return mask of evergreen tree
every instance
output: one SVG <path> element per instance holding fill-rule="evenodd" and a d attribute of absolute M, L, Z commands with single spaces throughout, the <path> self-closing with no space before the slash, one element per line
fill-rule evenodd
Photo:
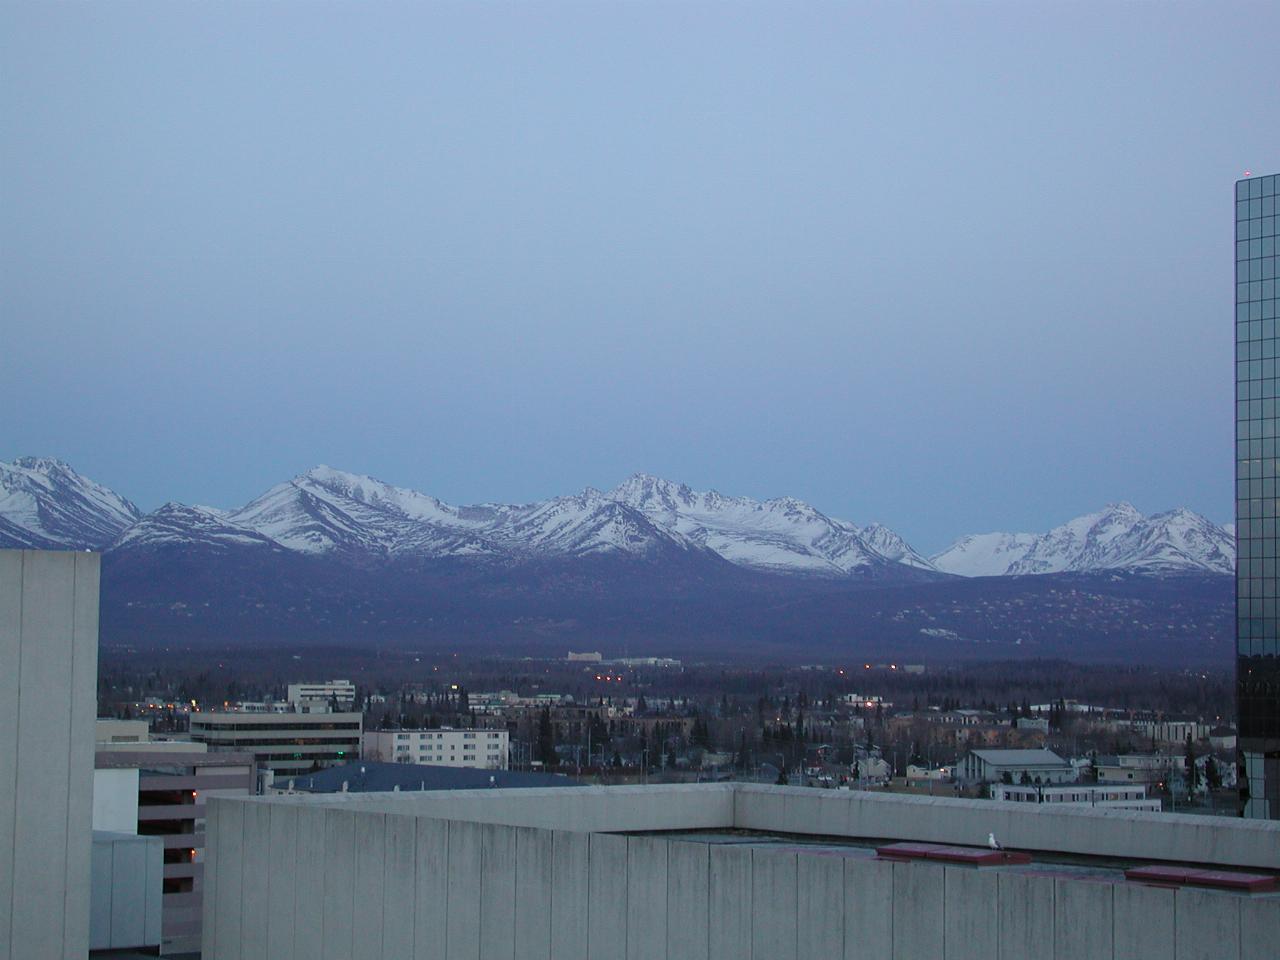
<path fill-rule="evenodd" d="M 555 734 L 548 707 L 544 707 L 539 717 L 536 747 L 538 760 L 548 767 L 552 767 L 558 765 L 558 756 L 555 750 Z"/>
<path fill-rule="evenodd" d="M 1186 748 L 1184 760 L 1189 797 L 1199 785 L 1200 779 L 1200 770 L 1196 763 L 1192 736 L 1189 732 L 1186 739 Z"/>
<path fill-rule="evenodd" d="M 1211 755 L 1206 759 L 1204 772 L 1206 783 L 1209 788 L 1213 790 L 1220 789 L 1222 785 L 1222 780 L 1221 773 L 1215 760 Z"/>

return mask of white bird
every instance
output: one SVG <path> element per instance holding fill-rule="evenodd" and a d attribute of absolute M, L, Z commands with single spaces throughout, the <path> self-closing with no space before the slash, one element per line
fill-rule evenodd
<path fill-rule="evenodd" d="M 987 844 L 990 849 L 995 850 L 1002 850 L 1003 848 L 1001 844 L 996 839 L 993 832 L 989 832 Z"/>

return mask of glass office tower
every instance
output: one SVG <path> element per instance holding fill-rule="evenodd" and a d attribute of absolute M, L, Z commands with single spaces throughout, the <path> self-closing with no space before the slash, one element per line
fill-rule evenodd
<path fill-rule="evenodd" d="M 1245 817 L 1280 819 L 1280 631 L 1277 518 L 1279 501 L 1280 460 L 1277 456 L 1279 391 L 1277 317 L 1277 228 L 1280 198 L 1277 194 L 1277 176 L 1250 177 L 1236 183 L 1236 364 L 1237 682 L 1238 742 L 1242 778 L 1240 784 Z"/>

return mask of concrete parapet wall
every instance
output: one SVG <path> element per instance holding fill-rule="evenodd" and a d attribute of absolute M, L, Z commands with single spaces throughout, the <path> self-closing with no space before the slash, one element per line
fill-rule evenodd
<path fill-rule="evenodd" d="M 207 960 L 310 957 L 604 960 L 840 957 L 847 958 L 979 958 L 1031 956 L 1077 960 L 1141 960 L 1146 957 L 1250 959 L 1273 956 L 1280 929 L 1280 896 L 1250 896 L 1200 889 L 1159 889 L 1062 869 L 997 869 L 872 859 L 866 850 L 783 843 L 709 842 L 691 834 L 634 835 L 580 827 L 601 822 L 623 830 L 635 821 L 669 830 L 750 827 L 777 833 L 957 840 L 945 831 L 977 830 L 977 817 L 1004 809 L 967 803 L 957 812 L 909 803 L 910 818 L 883 801 L 783 788 L 711 788 L 585 789 L 531 797 L 538 791 L 474 791 L 467 798 L 431 796 L 228 799 L 210 800 L 205 930 Z M 1176 820 L 1162 851 L 1208 843 L 1205 835 Z M 1229 821 L 1209 824 L 1218 849 L 1237 850 Z M 553 805 L 561 803 L 560 829 L 527 823 L 551 824 Z M 1270 869 L 1280 869 L 1280 850 L 1270 849 Z M 605 809 L 616 796 L 622 808 Z"/>

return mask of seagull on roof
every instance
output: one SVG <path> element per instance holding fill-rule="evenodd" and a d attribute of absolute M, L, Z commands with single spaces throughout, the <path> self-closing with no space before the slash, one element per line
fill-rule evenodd
<path fill-rule="evenodd" d="M 1003 848 L 1001 844 L 997 840 L 993 832 L 989 832 L 987 844 L 990 849 L 995 850 L 1002 850 Z"/>

